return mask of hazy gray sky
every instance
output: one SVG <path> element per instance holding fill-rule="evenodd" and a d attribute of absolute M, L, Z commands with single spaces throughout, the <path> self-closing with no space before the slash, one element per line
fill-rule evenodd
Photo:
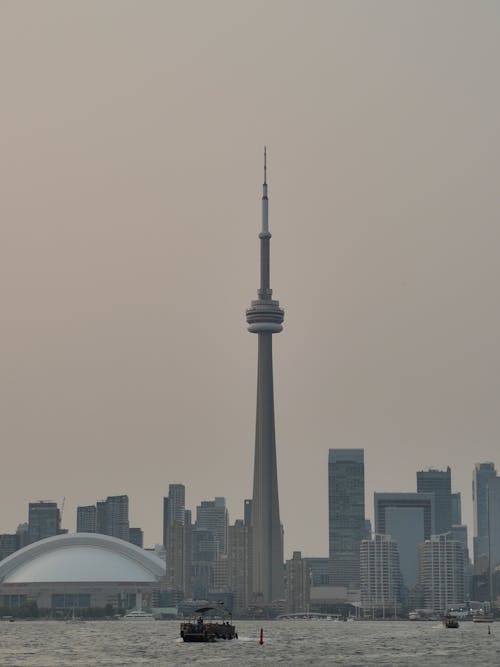
<path fill-rule="evenodd" d="M 262 145 L 269 146 L 270 220 L 272 233 L 272 285 L 286 312 L 285 331 L 274 339 L 279 489 L 287 558 L 293 548 L 311 555 L 327 554 L 327 452 L 330 447 L 365 447 L 367 513 L 372 516 L 373 492 L 415 490 L 417 468 L 451 465 L 454 490 L 464 493 L 466 521 L 471 525 L 471 473 L 474 461 L 493 460 L 500 466 L 500 223 L 500 4 L 495 1 L 259 1 L 3 1 L 0 5 L 0 291 L 2 344 L 0 394 L 0 532 L 12 532 L 26 517 L 29 500 L 66 498 L 63 526 L 75 530 L 75 507 L 112 494 L 129 493 L 131 524 L 143 527 L 147 544 L 161 541 L 162 499 L 169 482 L 185 482 L 189 507 L 216 495 L 226 495 L 232 520 L 241 517 L 243 499 L 251 495 L 255 409 L 257 338 L 246 332 L 244 310 L 257 293 Z"/>

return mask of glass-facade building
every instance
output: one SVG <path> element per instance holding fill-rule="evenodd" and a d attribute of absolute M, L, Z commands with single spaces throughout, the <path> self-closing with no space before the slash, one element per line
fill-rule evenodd
<path fill-rule="evenodd" d="M 495 478 L 497 473 L 493 462 L 485 462 L 483 463 L 476 463 L 473 473 L 472 493 L 473 497 L 473 517 L 474 537 L 473 544 L 475 569 L 477 574 L 484 573 L 487 571 L 489 558 L 489 546 L 488 534 L 489 530 L 488 521 L 488 484 L 490 480 Z"/>
<path fill-rule="evenodd" d="M 374 493 L 375 533 L 382 535 L 388 535 L 397 543 L 398 547 L 403 585 L 410 589 L 418 583 L 419 570 L 418 545 L 431 538 L 434 533 L 434 504 L 435 498 L 433 493 Z"/>
<path fill-rule="evenodd" d="M 435 503 L 434 507 L 435 509 L 435 534 L 444 534 L 450 531 L 452 526 L 452 505 L 451 482 L 451 470 L 449 466 L 444 471 L 432 469 L 417 472 L 417 493 L 434 493 Z"/>
<path fill-rule="evenodd" d="M 86 506 L 77 506 L 77 532 L 96 533 L 96 505 L 88 505 Z"/>
<path fill-rule="evenodd" d="M 54 536 L 61 533 L 61 520 L 60 511 L 56 502 L 46 501 L 29 503 L 28 525 L 29 539 L 31 543 L 45 538 Z"/>
<path fill-rule="evenodd" d="M 330 449 L 328 461 L 329 542 L 330 582 L 332 586 L 343 586 L 353 589 L 359 589 L 359 577 L 360 545 L 365 536 L 365 499 L 364 476 L 364 449 Z"/>

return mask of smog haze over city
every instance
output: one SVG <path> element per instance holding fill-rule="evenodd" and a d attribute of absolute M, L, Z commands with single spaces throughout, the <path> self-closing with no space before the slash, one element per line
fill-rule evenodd
<path fill-rule="evenodd" d="M 1 297 L 2 311 L 0 532 L 14 532 L 33 500 L 66 498 L 62 526 L 75 531 L 75 508 L 114 494 L 129 494 L 131 524 L 144 528 L 146 545 L 161 541 L 163 498 L 171 482 L 185 483 L 188 508 L 215 496 L 226 496 L 231 521 L 242 516 L 243 500 L 252 496 L 257 340 L 247 332 L 244 313 L 257 289 L 263 146 L 267 144 L 272 246 L 272 287 L 286 313 L 283 333 L 275 338 L 274 355 L 278 476 L 286 558 L 295 548 L 307 555 L 328 555 L 327 449 L 364 448 L 367 516 L 373 516 L 373 491 L 416 491 L 416 470 L 451 466 L 453 490 L 462 492 L 464 523 L 472 526 L 471 479 L 475 461 L 499 461 L 500 337 L 500 222 L 500 5 L 496 2 L 262 0 L 46 2 L 4 2 L 0 8 L 1 129 Z"/>

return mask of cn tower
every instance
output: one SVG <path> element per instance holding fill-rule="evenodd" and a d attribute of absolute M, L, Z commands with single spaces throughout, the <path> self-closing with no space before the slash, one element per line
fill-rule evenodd
<path fill-rule="evenodd" d="M 264 153 L 264 177 L 262 203 L 262 227 L 259 235 L 260 243 L 260 287 L 258 291 L 258 299 L 251 302 L 251 307 L 245 312 L 249 332 L 258 334 L 258 360 L 256 426 L 254 464 L 253 494 L 251 520 L 252 567 L 251 572 L 252 594 L 266 604 L 284 597 L 283 541 L 279 510 L 275 433 L 272 350 L 272 335 L 282 331 L 284 313 L 277 300 L 273 300 L 270 285 L 270 244 L 271 234 L 269 230 L 267 184 L 267 157 L 265 148 Z"/>

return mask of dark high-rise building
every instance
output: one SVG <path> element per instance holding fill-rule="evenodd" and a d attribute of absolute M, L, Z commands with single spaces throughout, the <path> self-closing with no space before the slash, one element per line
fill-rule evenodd
<path fill-rule="evenodd" d="M 167 544 L 169 526 L 173 526 L 174 522 L 184 525 L 185 513 L 185 486 L 182 484 L 170 484 L 168 497 L 164 497 L 163 504 L 163 543 L 165 547 Z"/>
<path fill-rule="evenodd" d="M 244 523 L 246 526 L 250 526 L 251 522 L 252 506 L 252 500 L 250 499 L 245 499 L 244 502 Z"/>
<path fill-rule="evenodd" d="M 451 493 L 452 509 L 452 526 L 458 526 L 462 524 L 461 501 L 461 492 Z"/>
<path fill-rule="evenodd" d="M 500 477 L 489 478 L 488 485 L 488 494 L 487 498 L 488 516 L 488 565 L 490 584 L 490 599 L 494 599 L 493 581 L 493 577 L 497 567 L 500 565 Z"/>
<path fill-rule="evenodd" d="M 291 614 L 296 613 L 304 613 L 309 612 L 311 578 L 311 574 L 307 560 L 303 558 L 300 551 L 294 551 L 291 559 L 286 561 L 286 612 Z"/>
<path fill-rule="evenodd" d="M 106 499 L 107 508 L 106 515 L 106 534 L 128 541 L 129 541 L 129 500 L 127 495 L 123 495 L 119 496 L 111 496 Z"/>
<path fill-rule="evenodd" d="M 248 606 L 250 585 L 249 560 L 249 525 L 241 520 L 236 520 L 233 526 L 229 526 L 228 535 L 228 573 L 229 585 L 234 595 L 234 601 L 233 612 L 239 613 L 245 610 Z"/>
<path fill-rule="evenodd" d="M 212 532 L 218 542 L 218 555 L 225 555 L 227 551 L 228 519 L 228 512 L 226 506 L 225 498 L 221 497 L 217 497 L 212 501 L 202 501 L 200 505 L 196 507 L 196 528 L 208 530 Z"/>
<path fill-rule="evenodd" d="M 488 532 L 488 484 L 489 480 L 495 478 L 497 473 L 494 464 L 490 462 L 476 463 L 473 473 L 472 493 L 473 497 L 473 525 L 474 531 L 473 546 L 474 566 L 477 574 L 487 573 L 489 555 Z"/>
<path fill-rule="evenodd" d="M 82 532 L 97 533 L 112 536 L 123 540 L 133 542 L 130 538 L 129 517 L 129 500 L 127 495 L 121 495 L 119 496 L 108 496 L 106 500 L 98 501 L 95 505 L 81 506 L 77 507 L 77 532 Z"/>
<path fill-rule="evenodd" d="M 0 534 L 0 561 L 16 551 L 20 548 L 20 543 L 19 534 L 16 533 L 12 534 Z"/>
<path fill-rule="evenodd" d="M 270 285 L 270 244 L 271 234 L 269 230 L 266 167 L 266 157 L 264 157 L 264 178 L 262 204 L 262 226 L 260 234 L 260 286 L 257 300 L 252 301 L 250 308 L 245 312 L 249 331 L 258 335 L 257 406 L 251 527 L 252 539 L 252 594 L 266 604 L 284 597 L 284 568 L 282 527 L 280 522 L 276 454 L 273 379 L 272 336 L 282 331 L 284 313 L 277 300 L 273 300 Z"/>
<path fill-rule="evenodd" d="M 28 519 L 29 541 L 34 542 L 49 537 L 61 534 L 61 520 L 60 511 L 56 502 L 44 501 L 29 503 L 29 515 Z"/>
<path fill-rule="evenodd" d="M 143 548 L 143 530 L 138 527 L 130 527 L 129 530 L 129 541 L 136 546 Z"/>
<path fill-rule="evenodd" d="M 205 528 L 194 527 L 192 531 L 192 584 L 194 597 L 198 599 L 207 599 L 209 590 L 211 590 L 213 582 L 214 565 L 219 557 L 219 545 L 218 540 L 215 534 L 212 530 Z"/>
<path fill-rule="evenodd" d="M 451 531 L 452 521 L 451 477 L 451 470 L 449 466 L 445 471 L 432 469 L 417 472 L 417 493 L 434 493 L 435 501 L 435 534 L 443 534 Z"/>
<path fill-rule="evenodd" d="M 165 548 L 166 560 L 167 583 L 183 593 L 186 598 L 191 594 L 192 546 L 192 535 L 191 512 L 185 509 L 185 486 L 181 484 L 170 484 L 168 497 L 163 499 L 163 540 Z"/>
<path fill-rule="evenodd" d="M 331 571 L 331 585 L 336 586 L 345 586 L 355 589 L 359 589 L 360 555 L 360 545 L 365 536 L 365 499 L 364 476 L 364 449 L 330 449 L 328 461 L 329 540 L 329 552 Z"/>
<path fill-rule="evenodd" d="M 16 532 L 19 538 L 19 548 L 22 548 L 26 546 L 30 543 L 29 538 L 29 526 L 27 522 L 18 525 Z"/>
<path fill-rule="evenodd" d="M 87 506 L 81 506 L 77 507 L 77 532 L 81 532 L 96 533 L 96 505 L 89 505 Z"/>
<path fill-rule="evenodd" d="M 430 538 L 434 532 L 434 506 L 435 498 L 433 493 L 374 493 L 375 529 L 376 534 L 389 536 L 398 544 L 402 581 L 409 590 L 418 583 L 419 571 L 419 545 Z"/>

